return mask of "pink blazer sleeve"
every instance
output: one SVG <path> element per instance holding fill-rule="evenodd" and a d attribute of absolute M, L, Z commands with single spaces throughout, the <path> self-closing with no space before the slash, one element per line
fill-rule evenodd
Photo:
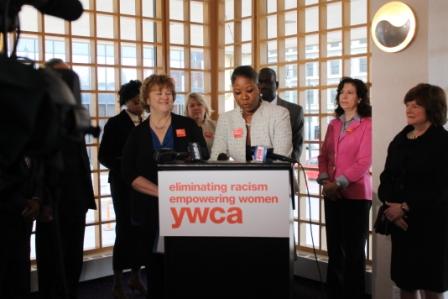
<path fill-rule="evenodd" d="M 328 169 L 329 156 L 331 143 L 334 138 L 333 135 L 333 127 L 331 122 L 328 126 L 324 141 L 321 147 L 319 156 L 318 157 L 319 177 L 323 174 L 329 174 Z"/>

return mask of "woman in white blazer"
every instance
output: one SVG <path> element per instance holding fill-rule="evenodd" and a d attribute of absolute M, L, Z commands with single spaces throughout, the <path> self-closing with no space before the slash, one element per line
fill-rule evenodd
<path fill-rule="evenodd" d="M 292 144 L 291 129 L 288 110 L 280 106 L 272 105 L 261 100 L 257 82 L 258 77 L 256 71 L 250 66 L 240 66 L 235 68 L 231 76 L 233 94 L 237 104 L 236 108 L 221 115 L 218 121 L 211 156 L 211 160 L 216 160 L 219 154 L 223 153 L 232 158 L 233 160 L 242 162 L 251 160 L 249 148 L 253 146 L 265 146 L 269 148 L 273 148 L 273 153 L 290 157 L 292 150 Z"/>

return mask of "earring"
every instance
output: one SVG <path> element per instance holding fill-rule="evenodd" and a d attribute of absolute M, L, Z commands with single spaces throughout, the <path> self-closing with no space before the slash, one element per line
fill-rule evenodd
<path fill-rule="evenodd" d="M 359 103 L 363 100 L 361 99 L 362 98 L 358 99 L 358 103 Z"/>

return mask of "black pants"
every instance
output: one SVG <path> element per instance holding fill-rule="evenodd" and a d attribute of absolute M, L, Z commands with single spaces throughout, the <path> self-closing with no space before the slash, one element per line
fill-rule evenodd
<path fill-rule="evenodd" d="M 83 261 L 83 248 L 85 228 L 85 211 L 80 211 L 76 212 L 60 207 L 54 221 L 50 223 L 38 223 L 36 229 L 36 254 L 38 270 L 39 292 L 40 298 L 45 299 L 74 299 L 78 297 L 78 287 Z"/>
<path fill-rule="evenodd" d="M 0 248 L 0 298 L 17 299 L 23 299 L 28 298 L 30 290 L 30 239 L 32 227 L 32 222 L 24 219 L 19 213 L 13 214 L 0 208 L 0 233 L 2 240 L 2 244 Z"/>
<path fill-rule="evenodd" d="M 329 259 L 327 273 L 328 298 L 355 299 L 363 298 L 365 293 L 365 247 L 368 235 L 369 213 L 371 205 L 371 201 L 367 200 L 358 200 L 340 199 L 335 201 L 325 199 L 325 212 L 327 243 L 327 247 Z"/>
<path fill-rule="evenodd" d="M 144 235 L 144 231 L 138 226 L 131 225 L 130 200 L 130 188 L 119 178 L 112 176 L 110 183 L 111 192 L 116 219 L 116 224 L 115 228 L 116 236 L 113 249 L 113 270 L 116 271 L 127 269 L 139 268 L 145 264 L 144 254 L 142 248 L 140 238 Z"/>
<path fill-rule="evenodd" d="M 164 255 L 160 253 L 153 253 L 150 258 L 146 266 L 147 273 L 148 299 L 164 299 Z"/>

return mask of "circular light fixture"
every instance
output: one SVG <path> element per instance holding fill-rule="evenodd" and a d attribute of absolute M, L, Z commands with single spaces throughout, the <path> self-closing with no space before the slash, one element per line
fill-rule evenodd
<path fill-rule="evenodd" d="M 374 42 L 378 48 L 385 52 L 398 52 L 406 48 L 411 43 L 416 31 L 416 18 L 411 8 L 403 2 L 397 1 L 392 1 L 380 7 L 373 18 L 371 29 L 371 35 Z"/>

